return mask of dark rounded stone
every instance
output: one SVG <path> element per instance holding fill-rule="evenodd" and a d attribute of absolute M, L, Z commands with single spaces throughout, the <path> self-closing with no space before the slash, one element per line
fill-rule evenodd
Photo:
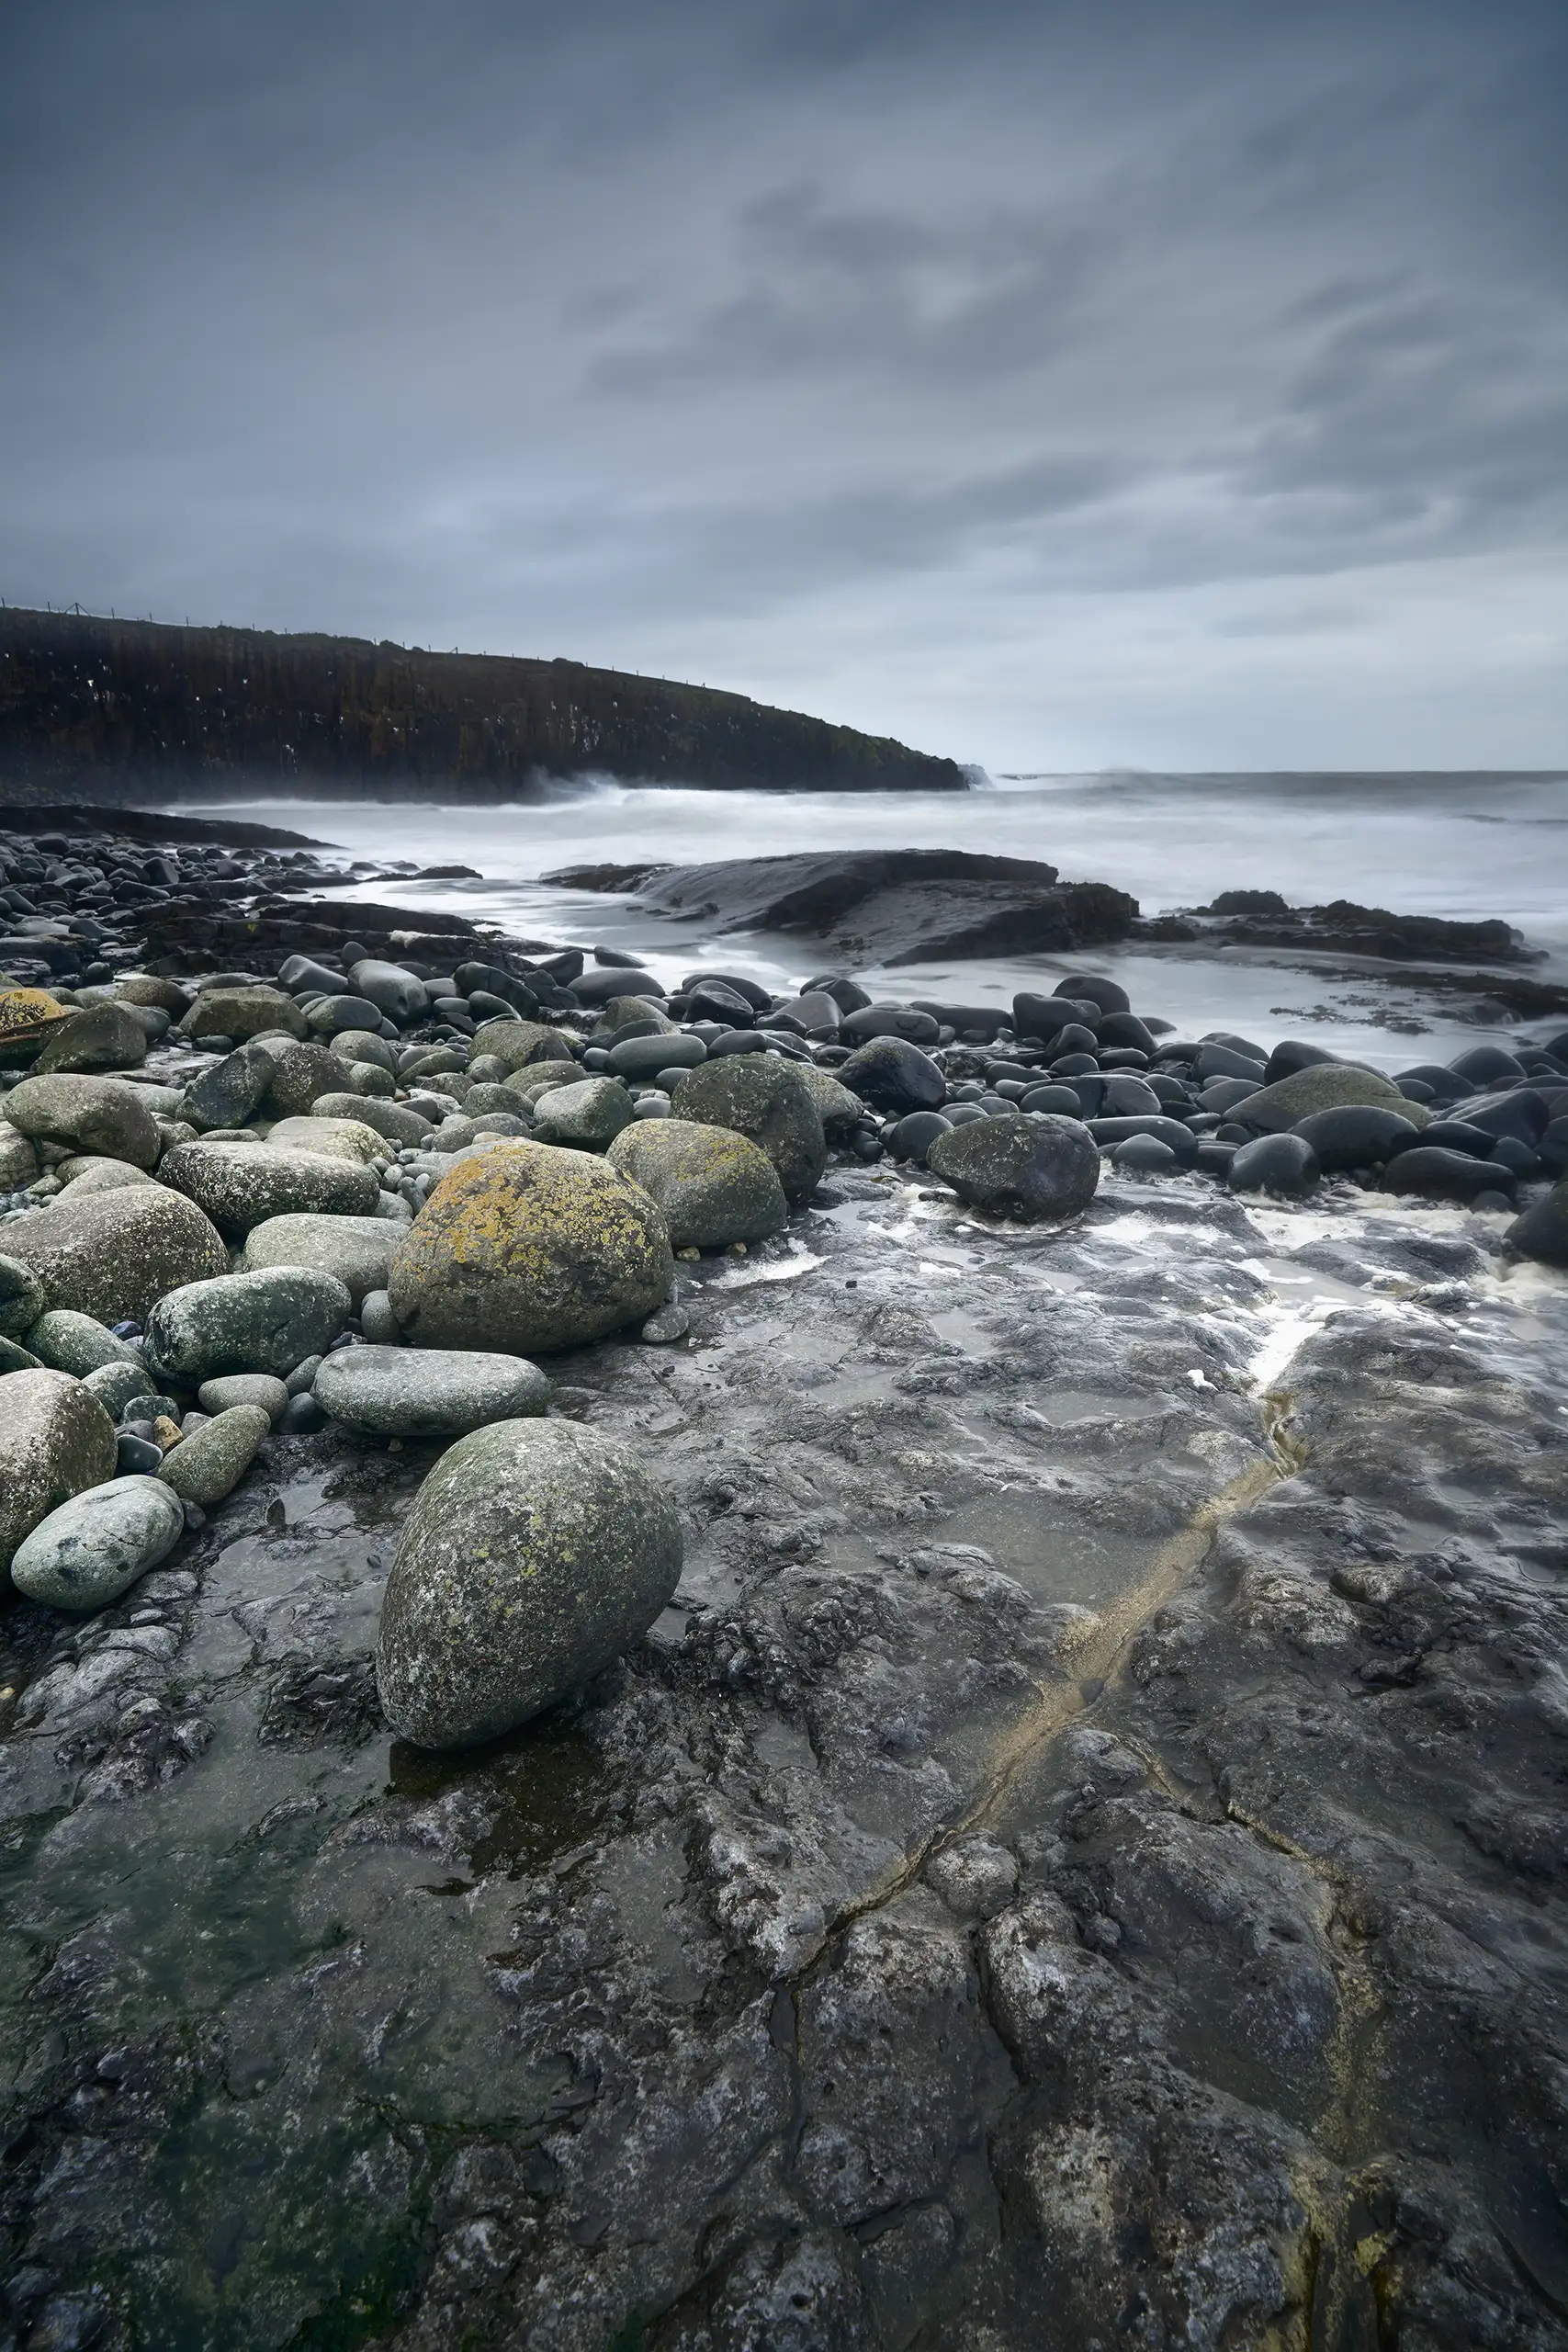
<path fill-rule="evenodd" d="M 1021 991 L 1012 998 L 1013 1029 L 1019 1037 L 1034 1037 L 1046 1041 L 1054 1039 L 1073 1019 L 1072 1011 L 1059 999 Z"/>
<path fill-rule="evenodd" d="M 1265 1071 L 1265 1083 L 1271 1085 L 1310 1066 L 1332 1061 L 1337 1057 L 1322 1047 L 1303 1041 L 1287 1040 L 1276 1046 L 1267 1058 Z"/>
<path fill-rule="evenodd" d="M 1229 1168 L 1228 1181 L 1233 1190 L 1246 1192 L 1270 1192 L 1292 1197 L 1310 1191 L 1319 1180 L 1319 1162 L 1311 1144 L 1296 1133 L 1263 1136 L 1237 1149 Z"/>
<path fill-rule="evenodd" d="M 770 1040 L 752 1027 L 710 1035 L 705 1041 L 707 1057 L 711 1059 L 728 1057 L 763 1054 Z"/>
<path fill-rule="evenodd" d="M 651 973 L 637 967 L 619 967 L 584 973 L 571 983 L 572 992 L 582 1006 L 601 1007 L 615 997 L 635 995 L 663 1002 L 667 991 Z"/>
<path fill-rule="evenodd" d="M 1480 1192 L 1494 1189 L 1512 1194 L 1513 1175 L 1490 1159 L 1483 1160 L 1464 1152 L 1423 1144 L 1400 1154 L 1390 1162 L 1382 1179 L 1382 1189 L 1392 1193 L 1464 1202 L 1472 1201 Z"/>
<path fill-rule="evenodd" d="M 898 1114 L 917 1110 L 942 1108 L 946 1099 L 946 1079 L 938 1065 L 916 1046 L 902 1038 L 883 1036 L 860 1046 L 836 1071 L 837 1080 L 874 1107 Z"/>
<path fill-rule="evenodd" d="M 1289 1131 L 1311 1144 L 1324 1174 L 1383 1164 L 1402 1149 L 1411 1148 L 1421 1140 L 1421 1132 L 1412 1122 L 1393 1112 L 1372 1105 L 1341 1105 L 1307 1115 Z"/>
<path fill-rule="evenodd" d="M 1069 976 L 1058 984 L 1055 993 L 1058 998 L 1089 1000 L 1106 1014 L 1127 1014 L 1131 1008 L 1131 1001 L 1125 989 L 1113 980 L 1097 976 L 1078 974 Z"/>
<path fill-rule="evenodd" d="M 688 976 L 682 983 L 682 991 L 689 996 L 700 989 L 711 986 L 724 989 L 739 998 L 751 1013 L 772 1009 L 773 996 L 765 987 L 747 976 L 726 972 L 700 972 Z M 825 986 L 843 1011 L 855 1009 L 844 1006 L 832 984 L 811 982 L 808 987 Z M 870 1001 L 862 991 L 854 991 L 858 1004 Z"/>
<path fill-rule="evenodd" d="M 1098 1039 L 1096 1032 L 1075 1021 L 1060 1031 L 1054 1042 L 1060 1055 L 1083 1054 L 1092 1057 L 1096 1050 Z"/>
<path fill-rule="evenodd" d="M 1111 1153 L 1112 1164 L 1120 1170 L 1139 1174 L 1175 1173 L 1181 1166 L 1177 1155 L 1168 1145 L 1150 1136 L 1134 1136 L 1114 1146 Z"/>
<path fill-rule="evenodd" d="M 1195 1163 L 1199 1172 L 1221 1178 L 1227 1177 L 1237 1146 L 1211 1139 L 1199 1141 Z"/>
<path fill-rule="evenodd" d="M 1079 1097 L 1072 1087 L 1063 1083 L 1051 1081 L 1035 1084 L 1022 1095 L 1020 1107 L 1025 1111 L 1049 1113 L 1074 1117 L 1081 1116 L 1082 1105 Z"/>
<path fill-rule="evenodd" d="M 1065 1216 L 1085 1208 L 1098 1188 L 1100 1156 L 1091 1136 L 1082 1123 L 1057 1116 L 1016 1114 L 1010 1107 L 998 1116 L 955 1127 L 929 1147 L 927 1164 L 970 1204 L 993 1215 L 1029 1220 Z"/>
<path fill-rule="evenodd" d="M 952 1131 L 953 1120 L 942 1113 L 935 1110 L 924 1110 L 907 1114 L 897 1123 L 887 1140 L 887 1149 L 896 1160 L 911 1162 L 923 1167 L 931 1146 L 939 1136 Z"/>
<path fill-rule="evenodd" d="M 1099 1037 L 1100 1048 L 1129 1048 L 1141 1051 L 1152 1060 L 1157 1050 L 1155 1038 L 1143 1021 L 1130 1012 L 1109 1012 L 1100 1023 Z"/>
<path fill-rule="evenodd" d="M 1568 1268 L 1568 1182 L 1559 1182 L 1546 1196 L 1532 1204 L 1510 1227 L 1505 1238 L 1506 1247 L 1515 1253 L 1550 1265 Z"/>
<path fill-rule="evenodd" d="M 874 1003 L 845 1017 L 840 1024 L 843 1040 L 857 1045 L 879 1036 L 902 1037 L 918 1046 L 927 1046 L 937 1044 L 941 1024 L 932 1015 L 908 1006 L 886 1003 Z"/>
<path fill-rule="evenodd" d="M 1522 1080 L 1526 1075 L 1523 1066 L 1513 1055 L 1495 1046 L 1488 1044 L 1471 1048 L 1454 1057 L 1450 1066 L 1450 1071 L 1477 1089 L 1492 1087 L 1498 1080 Z"/>
<path fill-rule="evenodd" d="M 308 1392 L 293 1396 L 275 1424 L 280 1433 L 288 1435 L 310 1433 L 325 1426 L 326 1413 L 312 1393 Z"/>
<path fill-rule="evenodd" d="M 1094 1119 L 1088 1124 L 1099 1148 L 1114 1149 L 1125 1141 L 1140 1138 L 1157 1141 L 1183 1164 L 1190 1163 L 1196 1158 L 1197 1139 L 1184 1123 L 1158 1114 Z"/>
<path fill-rule="evenodd" d="M 155 1476 L 162 1467 L 163 1453 L 156 1442 L 122 1430 L 117 1437 L 117 1475 Z"/>

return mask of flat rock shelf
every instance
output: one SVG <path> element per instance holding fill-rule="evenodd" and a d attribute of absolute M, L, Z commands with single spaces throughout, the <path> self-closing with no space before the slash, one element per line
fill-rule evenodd
<path fill-rule="evenodd" d="M 442 1758 L 388 1744 L 371 1672 L 380 1588 L 434 1446 L 285 1434 L 168 1567 L 82 1627 L 16 1608 L 6 1679 L 21 1692 L 5 1749 L 10 2297 L 21 2331 L 74 2314 L 82 2344 L 499 2346 L 1055 2346 L 1144 2344 L 1561 2345 L 1568 2253 L 1562 2222 L 1563 1569 L 1568 1323 L 1560 1275 L 1497 1261 L 1483 1219 L 1398 1198 L 1308 1208 L 1111 1174 L 1074 1227 L 985 1226 L 913 1171 L 848 1168 L 775 1238 L 691 1272 L 685 1342 L 657 1350 L 616 1337 L 556 1360 L 553 1412 L 631 1442 L 676 1494 L 687 1533 L 683 1581 L 653 1635 L 558 1715 L 493 1749 Z"/>

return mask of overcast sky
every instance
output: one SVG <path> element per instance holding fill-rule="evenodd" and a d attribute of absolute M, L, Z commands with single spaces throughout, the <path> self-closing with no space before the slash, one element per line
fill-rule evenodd
<path fill-rule="evenodd" d="M 0 592 L 6 599 L 546 654 L 720 683 L 1001 769 L 1487 765 L 1568 763 L 1568 16 L 1563 0 L 13 0 L 0 14 Z"/>

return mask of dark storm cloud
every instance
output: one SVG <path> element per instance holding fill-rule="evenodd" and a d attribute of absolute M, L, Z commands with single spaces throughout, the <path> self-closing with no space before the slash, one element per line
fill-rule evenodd
<path fill-rule="evenodd" d="M 585 0 L 570 11 L 487 0 L 25 0 L 0 22 L 2 591 L 29 598 L 553 651 L 710 677 L 1011 765 L 1122 757 L 1213 765 L 1286 736 L 1325 760 L 1561 758 L 1568 521 L 1567 42 L 1555 5 L 1279 6 L 806 0 L 785 6 Z M 1454 737 L 1455 646 L 1471 665 L 1462 743 Z"/>

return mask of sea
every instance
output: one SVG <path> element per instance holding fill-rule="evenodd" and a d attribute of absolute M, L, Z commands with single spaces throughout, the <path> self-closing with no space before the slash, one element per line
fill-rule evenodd
<path fill-rule="evenodd" d="M 1299 906 L 1345 899 L 1401 912 L 1468 919 L 1503 917 L 1541 955 L 1531 974 L 1568 985 L 1568 773 L 1197 774 L 1110 773 L 983 777 L 964 795 L 735 792 L 640 786 L 596 776 L 502 807 L 276 798 L 214 807 L 209 812 L 287 826 L 375 865 L 375 875 L 336 895 L 462 912 L 533 939 L 629 949 L 668 983 L 702 964 L 791 989 L 824 967 L 821 951 L 804 936 L 715 934 L 710 925 L 648 914 L 629 898 L 567 891 L 543 877 L 581 864 L 687 863 L 807 851 L 942 846 L 1050 861 L 1066 880 L 1102 880 L 1134 895 L 1145 916 L 1204 904 L 1225 888 L 1271 888 Z M 998 1002 L 1021 989 L 1050 989 L 1071 968 L 1091 968 L 1122 980 L 1139 1011 L 1165 1016 L 1185 1035 L 1226 1030 L 1270 1046 L 1288 1035 L 1314 1035 L 1338 1051 L 1388 1069 L 1450 1056 L 1483 1037 L 1560 1033 L 1563 1017 L 1491 1026 L 1459 1018 L 1438 991 L 1393 987 L 1371 971 L 1280 953 L 1145 945 L 1099 950 L 1077 959 L 1033 956 L 864 968 L 855 975 L 875 993 Z M 470 865 L 481 878 L 419 879 L 421 866 Z"/>

